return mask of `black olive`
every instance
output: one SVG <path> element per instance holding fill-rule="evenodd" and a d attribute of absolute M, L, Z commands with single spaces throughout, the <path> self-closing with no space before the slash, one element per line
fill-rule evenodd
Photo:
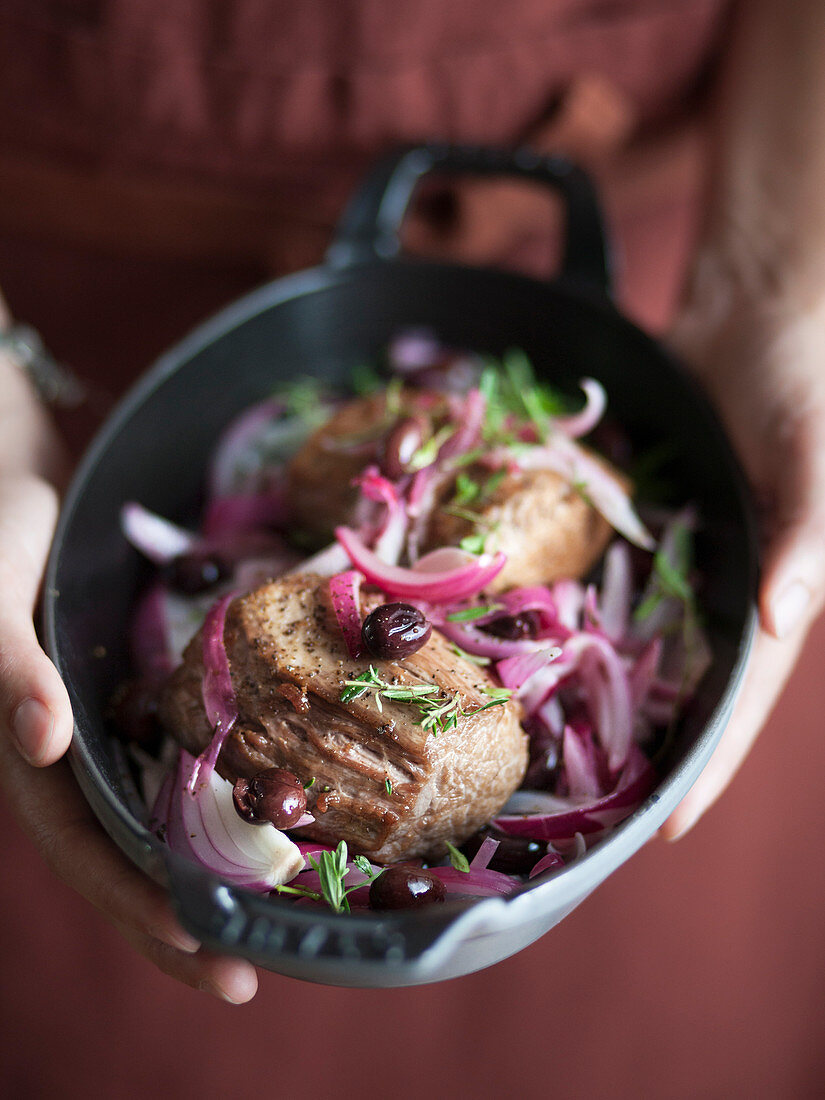
<path fill-rule="evenodd" d="M 369 903 L 371 908 L 380 910 L 414 908 L 445 901 L 446 889 L 442 881 L 431 871 L 410 865 L 398 864 L 389 867 L 371 882 L 369 893 Z"/>
<path fill-rule="evenodd" d="M 162 732 L 157 717 L 157 686 L 141 679 L 136 679 L 121 684 L 115 694 L 111 704 L 111 716 L 122 739 L 135 743 L 147 749 L 153 749 L 159 744 Z"/>
<path fill-rule="evenodd" d="M 538 633 L 540 622 L 538 613 L 531 610 L 526 610 L 515 616 L 502 616 L 494 619 L 482 627 L 485 631 L 495 636 L 508 640 L 518 640 L 526 638 L 535 638 Z"/>
<path fill-rule="evenodd" d="M 171 588 L 185 595 L 195 595 L 209 589 L 228 577 L 232 571 L 232 566 L 217 554 L 203 550 L 194 550 L 176 557 L 163 568 L 162 577 Z"/>
<path fill-rule="evenodd" d="M 420 610 L 410 605 L 401 603 L 389 603 L 377 607 L 365 619 L 362 628 L 362 637 L 364 645 L 370 654 L 377 658 L 388 660 L 402 659 L 411 655 L 421 648 L 429 640 L 433 627 Z"/>
<path fill-rule="evenodd" d="M 255 824 L 270 822 L 278 829 L 286 829 L 294 826 L 306 810 L 306 793 L 299 779 L 287 770 L 279 768 L 270 768 L 251 778 L 241 777 L 234 783 L 233 796 L 236 811 L 245 821 Z"/>
<path fill-rule="evenodd" d="M 381 467 L 384 474 L 391 480 L 396 480 L 406 474 L 409 462 L 423 442 L 423 429 L 421 421 L 414 417 L 405 417 L 397 421 L 386 437 L 382 450 Z"/>
<path fill-rule="evenodd" d="M 511 837 L 493 833 L 488 829 L 474 835 L 462 846 L 462 850 L 470 860 L 474 857 L 486 836 L 492 835 L 500 843 L 488 865 L 489 869 L 511 875 L 528 875 L 537 861 L 547 853 L 547 843 L 518 837 Z"/>

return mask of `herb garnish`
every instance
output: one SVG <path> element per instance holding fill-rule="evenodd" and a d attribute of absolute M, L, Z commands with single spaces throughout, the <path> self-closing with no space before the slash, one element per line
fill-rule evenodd
<path fill-rule="evenodd" d="M 346 889 L 343 881 L 349 872 L 347 843 L 342 840 L 334 851 L 323 850 L 318 853 L 318 861 L 312 856 L 307 857 L 310 867 L 319 874 L 321 894 L 308 888 L 285 885 L 276 886 L 275 891 L 308 897 L 318 901 L 324 900 L 335 913 L 351 911 L 347 895 L 367 884 L 358 883 Z M 357 855 L 352 861 L 359 871 L 368 876 L 370 882 L 382 872 L 375 872 L 365 855 Z"/>
<path fill-rule="evenodd" d="M 493 687 L 483 689 L 491 701 L 465 711 L 462 705 L 461 696 L 457 693 L 447 696 L 437 684 L 395 685 L 383 680 L 374 666 L 370 665 L 368 670 L 351 680 L 344 681 L 344 688 L 339 701 L 347 703 L 371 693 L 379 710 L 383 710 L 383 700 L 411 704 L 418 709 L 418 724 L 435 735 L 456 728 L 459 719 L 473 716 L 488 708 L 506 703 L 512 694 L 509 689 Z"/>
<path fill-rule="evenodd" d="M 469 873 L 470 869 L 469 861 L 465 855 L 448 841 L 446 841 L 451 864 L 457 870 L 465 873 Z"/>
<path fill-rule="evenodd" d="M 466 608 L 446 615 L 447 621 L 456 622 L 469 622 L 483 617 L 495 611 L 502 609 L 504 605 L 500 604 L 492 604 L 488 605 L 476 606 Z"/>

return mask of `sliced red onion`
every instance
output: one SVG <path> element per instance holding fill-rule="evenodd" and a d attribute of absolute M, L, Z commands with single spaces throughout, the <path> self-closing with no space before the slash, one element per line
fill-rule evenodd
<path fill-rule="evenodd" d="M 186 553 L 200 541 L 197 536 L 145 508 L 137 502 L 128 502 L 121 508 L 121 527 L 125 536 L 132 545 L 157 565 L 164 565 L 176 557 Z"/>
<path fill-rule="evenodd" d="M 434 573 L 387 565 L 367 548 L 355 531 L 345 527 L 338 527 L 335 534 L 355 567 L 361 571 L 369 582 L 375 584 L 387 594 L 424 600 L 436 603 L 464 599 L 476 594 L 489 584 L 504 566 L 507 557 L 499 551 L 492 559 L 478 558 L 472 563 L 451 571 Z"/>
<path fill-rule="evenodd" d="M 573 440 L 560 433 L 555 433 L 547 445 L 521 449 L 516 454 L 505 450 L 490 456 L 501 465 L 514 461 L 521 470 L 549 469 L 557 472 L 573 486 L 579 489 L 587 499 L 615 529 L 636 545 L 649 550 L 654 548 L 654 540 L 634 510 L 629 494 L 613 473 Z"/>
<path fill-rule="evenodd" d="M 252 825 L 241 819 L 234 809 L 232 784 L 213 771 L 206 779 L 195 758 L 181 749 L 179 762 L 173 774 L 171 789 L 162 790 L 152 816 L 164 825 L 166 841 L 172 850 L 195 861 L 234 884 L 265 892 L 294 878 L 304 866 L 304 857 L 296 845 L 284 834 L 269 823 Z"/>
<path fill-rule="evenodd" d="M 554 418 L 554 426 L 560 429 L 570 438 L 578 438 L 590 432 L 600 420 L 607 406 L 607 397 L 603 386 L 593 378 L 585 378 L 580 381 L 581 387 L 585 394 L 586 404 L 579 413 L 568 416 Z"/>
<path fill-rule="evenodd" d="M 552 587 L 552 594 L 560 624 L 570 632 L 580 630 L 585 598 L 585 588 L 578 582 L 571 579 L 563 579 L 554 583 Z"/>
<path fill-rule="evenodd" d="M 330 576 L 347 570 L 350 564 L 350 560 L 344 547 L 336 541 L 310 557 L 302 561 L 289 570 L 289 574 L 304 573 L 309 573 L 321 576 Z"/>
<path fill-rule="evenodd" d="M 373 551 L 381 560 L 393 565 L 398 562 L 407 535 L 408 519 L 406 511 L 396 486 L 380 473 L 377 467 L 371 466 L 366 469 L 356 481 L 365 497 L 374 502 L 386 505 L 386 515 L 373 544 Z"/>
<path fill-rule="evenodd" d="M 440 447 L 436 460 L 436 465 L 442 468 L 453 460 L 474 449 L 479 443 L 486 410 L 486 399 L 479 389 L 472 389 L 463 401 L 457 429 Z"/>
<path fill-rule="evenodd" d="M 176 663 L 169 644 L 168 622 L 166 614 L 167 592 L 164 585 L 158 581 L 144 592 L 136 606 L 131 625 L 131 647 L 133 660 L 140 675 L 150 680 L 162 679 L 172 671 Z"/>
<path fill-rule="evenodd" d="M 500 841 L 489 836 L 484 838 L 478 850 L 470 863 L 470 867 L 471 871 L 477 871 L 487 869 L 489 864 L 500 845 Z"/>
<path fill-rule="evenodd" d="M 540 859 L 537 862 L 529 872 L 528 878 L 533 879 L 545 871 L 563 869 L 566 865 L 564 860 L 560 854 L 551 849 Z"/>
<path fill-rule="evenodd" d="M 436 624 L 439 631 L 466 652 L 479 656 L 486 657 L 496 660 L 537 653 L 547 654 L 548 651 L 560 652 L 559 648 L 549 645 L 546 640 L 521 639 L 509 640 L 498 637 L 477 628 L 476 624 L 471 622 L 452 622 L 440 615 Z"/>
<path fill-rule="evenodd" d="M 637 709 L 642 705 L 649 694 L 655 682 L 662 650 L 662 639 L 654 638 L 645 648 L 634 663 L 628 675 L 628 682 L 632 706 Z"/>
<path fill-rule="evenodd" d="M 602 769 L 591 729 L 578 724 L 564 726 L 562 755 L 570 797 L 592 800 L 606 795 L 601 779 Z"/>
<path fill-rule="evenodd" d="M 450 866 L 439 866 L 428 869 L 441 880 L 447 889 L 448 895 L 466 895 L 476 897 L 507 896 L 521 885 L 520 880 L 512 876 L 487 869 L 464 872 Z"/>
<path fill-rule="evenodd" d="M 362 618 L 360 608 L 360 587 L 364 576 L 355 569 L 332 576 L 329 583 L 330 599 L 350 656 L 356 660 L 363 653 L 362 630 Z"/>
<path fill-rule="evenodd" d="M 242 493 L 211 499 L 206 508 L 202 525 L 205 538 L 210 540 L 273 528 L 286 529 L 291 518 L 284 485 L 273 485 L 265 491 Z"/>
<path fill-rule="evenodd" d="M 613 792 L 605 797 L 589 802 L 571 799 L 561 799 L 541 792 L 517 791 L 493 823 L 494 827 L 508 835 L 551 841 L 573 837 L 576 833 L 591 834 L 617 824 L 632 813 L 653 788 L 656 780 L 655 770 L 641 751 L 632 745 L 628 761 Z"/>
<path fill-rule="evenodd" d="M 202 637 L 204 673 L 202 683 L 202 696 L 207 719 L 215 731 L 209 745 L 198 757 L 192 774 L 193 792 L 195 784 L 204 784 L 212 774 L 225 739 L 238 717 L 237 703 L 224 641 L 225 620 L 228 606 L 235 597 L 233 592 L 217 601 L 207 614 L 203 627 Z"/>
<path fill-rule="evenodd" d="M 616 540 L 608 548 L 605 555 L 598 617 L 599 625 L 609 639 L 618 643 L 628 632 L 633 594 L 633 575 L 629 548 L 626 543 Z"/>

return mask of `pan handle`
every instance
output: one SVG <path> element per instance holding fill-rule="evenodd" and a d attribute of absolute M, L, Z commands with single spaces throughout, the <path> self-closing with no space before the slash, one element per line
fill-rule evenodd
<path fill-rule="evenodd" d="M 560 278 L 611 294 L 611 267 L 602 215 L 593 184 L 586 172 L 561 155 L 542 155 L 527 149 L 509 150 L 474 146 L 430 144 L 398 149 L 377 163 L 343 213 L 333 242 L 327 254 L 327 262 L 341 268 L 367 260 L 395 258 L 401 251 L 400 230 L 415 188 L 425 175 L 436 172 L 447 175 L 513 176 L 541 184 L 560 194 L 565 202 L 567 230 Z"/>
<path fill-rule="evenodd" d="M 276 971 L 311 980 L 365 985 L 406 984 L 404 978 L 435 971 L 452 949 L 453 935 L 444 936 L 452 928 L 460 934 L 470 914 L 455 911 L 453 906 L 435 906 L 406 914 L 392 913 L 387 920 L 375 913 L 363 915 L 356 911 L 344 919 L 287 901 L 281 902 L 229 885 L 193 863 L 173 853 L 166 853 L 167 882 L 174 905 L 183 925 L 210 950 L 242 956 Z M 388 970 L 395 974 L 395 982 L 387 982 Z M 355 971 L 359 980 L 350 980 Z"/>

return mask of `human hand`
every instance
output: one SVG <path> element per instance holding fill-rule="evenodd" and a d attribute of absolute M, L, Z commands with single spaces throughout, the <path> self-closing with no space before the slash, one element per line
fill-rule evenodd
<path fill-rule="evenodd" d="M 720 795 L 746 757 L 792 671 L 810 625 L 821 608 L 825 591 L 825 306 L 797 313 L 781 308 L 754 305 L 719 294 L 714 303 L 697 299 L 681 316 L 672 334 L 671 344 L 698 377 L 720 413 L 749 480 L 761 513 L 762 569 L 758 598 L 759 626 L 743 685 L 729 724 L 708 766 L 660 831 L 667 840 L 684 835 Z"/>
<path fill-rule="evenodd" d="M 244 960 L 211 955 L 199 949 L 199 944 L 179 925 L 164 891 L 134 866 L 107 836 L 86 802 L 63 756 L 72 740 L 73 722 L 68 694 L 56 670 L 40 648 L 33 623 L 33 613 L 58 510 L 57 491 L 37 470 L 56 480 L 60 478 L 61 458 L 60 446 L 16 365 L 0 360 L 0 590 L 4 594 L 0 606 L 0 780 L 13 813 L 54 872 L 107 916 L 132 946 L 171 977 L 238 1004 L 254 997 L 257 981 L 254 967 Z"/>

